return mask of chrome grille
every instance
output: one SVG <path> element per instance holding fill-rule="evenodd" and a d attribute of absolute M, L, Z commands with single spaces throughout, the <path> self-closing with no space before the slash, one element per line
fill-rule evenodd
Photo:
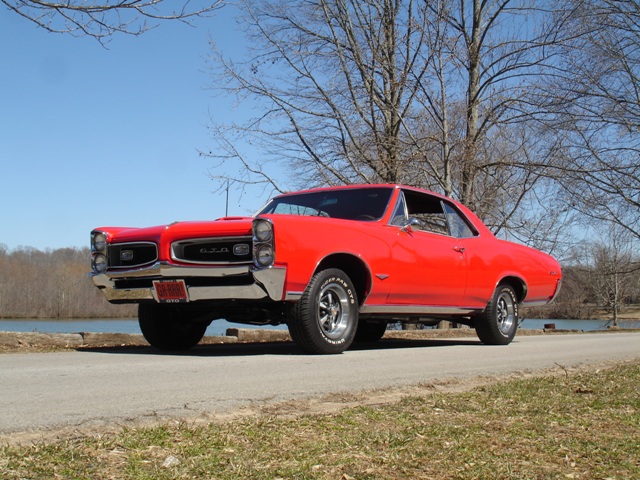
<path fill-rule="evenodd" d="M 252 237 L 248 236 L 246 237 L 229 237 L 186 240 L 174 242 L 171 247 L 172 259 L 188 263 L 203 264 L 227 264 L 252 263 Z"/>
<path fill-rule="evenodd" d="M 158 259 L 157 247 L 155 243 L 144 242 L 134 243 L 113 244 L 109 245 L 108 250 L 109 268 L 130 268 L 137 267 L 153 263 Z"/>

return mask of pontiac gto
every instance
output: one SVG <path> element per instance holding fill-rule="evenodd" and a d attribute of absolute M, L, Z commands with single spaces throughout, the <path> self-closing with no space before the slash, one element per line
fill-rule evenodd
<path fill-rule="evenodd" d="M 444 320 L 472 326 L 484 344 L 503 345 L 511 342 L 517 330 L 519 306 L 550 303 L 561 287 L 561 267 L 553 257 L 525 246 L 497 239 L 472 211 L 449 198 L 427 191 L 399 185 L 359 185 L 308 190 L 276 196 L 253 217 L 226 217 L 214 221 L 182 222 L 147 228 L 102 227 L 91 231 L 91 279 L 111 303 L 138 303 L 139 326 L 150 345 L 166 350 L 187 349 L 199 343 L 211 321 L 222 318 L 235 323 L 261 325 L 286 324 L 294 341 L 305 352 L 320 354 L 341 353 L 355 341 L 372 342 L 381 339 L 389 322 L 431 323 Z"/>

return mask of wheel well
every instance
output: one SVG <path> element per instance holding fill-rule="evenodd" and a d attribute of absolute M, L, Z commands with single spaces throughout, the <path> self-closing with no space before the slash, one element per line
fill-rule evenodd
<path fill-rule="evenodd" d="M 362 304 L 366 296 L 369 292 L 371 283 L 371 279 L 369 271 L 365 263 L 355 256 L 348 254 L 333 254 L 322 260 L 314 273 L 330 268 L 337 268 L 345 272 L 354 284 L 359 304 Z"/>
<path fill-rule="evenodd" d="M 506 277 L 501 280 L 498 284 L 503 285 L 503 284 L 511 286 L 516 294 L 519 303 L 523 302 L 525 298 L 527 293 L 527 289 L 526 285 L 523 280 L 517 277 L 509 276 L 511 277 Z"/>

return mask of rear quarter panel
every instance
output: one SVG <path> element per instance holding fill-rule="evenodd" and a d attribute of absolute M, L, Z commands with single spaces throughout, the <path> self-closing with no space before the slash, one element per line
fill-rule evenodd
<path fill-rule="evenodd" d="M 561 265 L 551 256 L 543 252 L 521 245 L 511 244 L 513 252 L 513 260 L 516 266 L 522 271 L 527 287 L 527 293 L 524 303 L 547 303 L 552 299 L 558 287 L 558 283 L 562 277 Z"/>
<path fill-rule="evenodd" d="M 546 303 L 552 299 L 561 276 L 561 269 L 559 264 L 553 257 L 537 250 L 521 245 L 491 237 L 478 238 L 472 239 L 467 239 L 469 258 L 469 271 L 466 297 L 468 302 L 471 306 L 480 307 L 486 305 L 496 287 L 500 282 L 509 277 L 521 280 L 526 288 L 526 296 L 523 303 Z"/>

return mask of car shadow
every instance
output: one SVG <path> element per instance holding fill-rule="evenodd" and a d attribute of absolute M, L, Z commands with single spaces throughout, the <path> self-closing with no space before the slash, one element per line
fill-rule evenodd
<path fill-rule="evenodd" d="M 411 339 L 389 338 L 385 338 L 375 343 L 354 343 L 349 350 L 378 350 L 414 348 L 428 348 L 467 345 L 483 345 L 478 339 L 463 338 L 438 339 L 436 338 L 424 339 Z"/>
<path fill-rule="evenodd" d="M 198 345 L 186 351 L 164 351 L 148 345 L 130 346 L 77 347 L 76 351 L 112 354 L 145 355 L 172 356 L 201 357 L 221 357 L 273 355 L 284 356 L 309 356 L 294 343 L 290 341 L 281 342 L 239 343 L 215 344 L 208 344 Z M 479 340 L 469 339 L 404 339 L 390 338 L 381 340 L 375 343 L 355 343 L 346 351 L 386 350 L 416 348 L 427 348 L 446 347 L 466 345 L 483 345 Z"/>

